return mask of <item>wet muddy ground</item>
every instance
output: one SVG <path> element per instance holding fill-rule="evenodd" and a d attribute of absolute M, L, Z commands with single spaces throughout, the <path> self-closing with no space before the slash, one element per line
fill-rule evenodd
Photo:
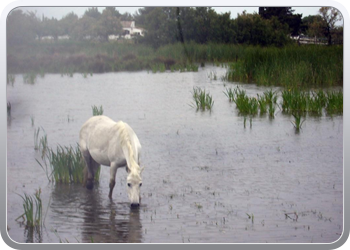
<path fill-rule="evenodd" d="M 307 117 L 300 133 L 296 133 L 291 121 L 292 117 L 277 110 L 275 119 L 256 116 L 244 129 L 244 118 L 238 115 L 234 103 L 229 103 L 223 92 L 226 87 L 237 86 L 207 77 L 214 71 L 220 78 L 226 69 L 208 66 L 195 73 L 150 73 L 146 72 L 99 74 L 86 78 L 76 73 L 73 78 L 59 75 L 47 75 L 43 78 L 39 77 L 34 85 L 23 83 L 22 76 L 17 74 L 14 86 L 8 85 L 7 98 L 11 103 L 11 116 L 8 120 L 7 163 L 7 223 L 9 237 L 16 242 L 130 242 L 153 243 L 223 243 L 257 243 L 261 242 L 304 243 L 334 242 L 341 236 L 343 229 L 343 116 Z M 142 200 L 140 209 L 130 209 L 126 192 L 126 173 L 123 168 L 117 171 L 117 181 L 112 200 L 108 199 L 109 168 L 102 167 L 100 183 L 91 192 L 80 185 L 54 185 L 48 182 L 45 173 L 35 160 L 41 157 L 34 149 L 34 130 L 41 126 L 47 134 L 49 147 L 76 145 L 80 127 L 92 114 L 91 105 L 103 106 L 104 114 L 116 120 L 124 120 L 136 131 L 143 148 L 140 164 L 146 168 L 143 173 Z M 27 230 L 15 219 L 23 212 L 21 194 L 32 194 L 41 187 L 44 213 L 44 227 L 38 231 Z M 213 96 L 214 104 L 212 112 L 198 112 L 191 106 L 192 100 L 191 92 L 195 86 L 205 88 Z M 240 84 L 251 95 L 264 92 L 267 88 Z"/>

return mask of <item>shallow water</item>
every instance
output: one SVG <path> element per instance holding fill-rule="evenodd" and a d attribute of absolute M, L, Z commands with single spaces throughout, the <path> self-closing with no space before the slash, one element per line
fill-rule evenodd
<path fill-rule="evenodd" d="M 199 243 L 203 242 L 220 243 L 294 242 L 303 243 L 334 242 L 342 235 L 343 227 L 343 116 L 307 117 L 300 133 L 295 133 L 290 116 L 277 112 L 275 119 L 260 116 L 253 118 L 251 127 L 248 119 L 245 127 L 241 116 L 223 93 L 226 87 L 233 87 L 237 85 L 208 79 L 209 72 L 216 72 L 219 78 L 226 69 L 208 66 L 195 73 L 151 73 L 145 72 L 96 74 L 88 79 L 76 73 L 73 78 L 50 74 L 38 79 L 34 85 L 22 83 L 22 76 L 17 75 L 15 85 L 7 87 L 7 98 L 12 107 L 11 116 L 8 120 L 7 163 L 7 214 L 8 234 L 16 242 L 94 242 Z M 112 201 L 108 199 L 109 168 L 102 167 L 100 183 L 91 192 L 80 185 L 54 185 L 48 182 L 45 173 L 35 160 L 41 157 L 34 149 L 34 130 L 41 126 L 47 134 L 49 147 L 76 145 L 80 127 L 92 114 L 91 105 L 103 106 L 104 114 L 116 120 L 124 120 L 136 131 L 143 148 L 140 164 L 146 168 L 143 173 L 142 200 L 140 209 L 130 209 L 126 192 L 126 173 L 124 169 L 118 170 L 117 179 Z M 44 210 L 44 227 L 39 231 L 29 231 L 15 219 L 23 213 L 22 200 L 18 194 L 32 194 L 41 187 Z M 192 100 L 191 91 L 196 86 L 204 88 L 210 92 L 215 102 L 212 112 L 197 112 L 191 105 Z M 261 94 L 267 88 L 250 85 L 242 85 L 249 95 Z"/>

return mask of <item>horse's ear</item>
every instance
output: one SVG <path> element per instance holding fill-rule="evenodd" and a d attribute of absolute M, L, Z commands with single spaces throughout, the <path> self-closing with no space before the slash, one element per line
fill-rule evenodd
<path fill-rule="evenodd" d="M 130 171 L 131 170 L 127 167 L 129 166 L 126 166 L 126 172 L 129 173 Z"/>
<path fill-rule="evenodd" d="M 145 167 L 141 167 L 140 175 L 142 173 Z"/>

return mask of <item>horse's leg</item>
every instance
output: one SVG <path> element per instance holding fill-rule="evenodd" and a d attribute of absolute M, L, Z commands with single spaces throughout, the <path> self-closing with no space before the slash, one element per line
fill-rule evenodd
<path fill-rule="evenodd" d="M 93 159 L 92 159 L 90 154 L 87 149 L 86 151 L 82 151 L 82 154 L 86 164 L 85 173 L 85 181 L 87 189 L 92 189 L 93 187 L 94 174 L 93 169 L 93 162 L 92 164 Z"/>
<path fill-rule="evenodd" d="M 112 198 L 112 194 L 115 184 L 115 180 L 117 169 L 117 165 L 113 163 L 111 163 L 110 168 L 110 181 L 109 185 L 110 189 L 109 196 L 110 200 Z"/>
<path fill-rule="evenodd" d="M 91 168 L 93 180 L 93 182 L 97 171 L 100 166 L 100 164 L 95 161 L 95 160 L 91 158 Z"/>

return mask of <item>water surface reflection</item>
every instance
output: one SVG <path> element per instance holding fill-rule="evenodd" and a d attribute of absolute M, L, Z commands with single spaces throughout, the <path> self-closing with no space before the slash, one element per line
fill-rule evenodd
<path fill-rule="evenodd" d="M 52 197 L 52 202 L 50 206 L 52 224 L 55 224 L 59 230 L 56 235 L 63 241 L 76 242 L 113 243 L 122 243 L 127 242 L 134 243 L 138 243 L 142 242 L 142 225 L 140 219 L 140 209 L 131 209 L 129 202 L 118 202 L 108 199 L 100 189 L 98 184 L 93 190 L 88 190 L 79 185 L 57 185 L 53 188 Z M 80 231 L 81 235 L 70 235 L 76 231 Z"/>

